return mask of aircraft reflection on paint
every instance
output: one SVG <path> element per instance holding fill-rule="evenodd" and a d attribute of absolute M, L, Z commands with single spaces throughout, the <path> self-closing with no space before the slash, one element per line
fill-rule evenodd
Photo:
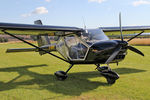
<path fill-rule="evenodd" d="M 96 68 L 107 80 L 108 84 L 113 84 L 119 77 L 119 76 L 116 72 L 112 71 L 110 67 L 109 66 L 110 63 L 117 63 L 117 64 L 125 58 L 128 49 L 143 56 L 145 55 L 142 52 L 135 48 L 129 45 L 128 42 L 135 38 L 143 33 L 147 33 L 150 32 L 150 26 L 130 26 L 122 27 L 121 24 L 121 13 L 119 18 L 120 20 L 120 27 L 102 27 L 95 29 L 85 29 L 74 27 L 54 26 L 42 25 L 42 22 L 39 20 L 35 21 L 35 25 L 25 24 L 0 23 L 0 33 L 5 34 L 7 34 L 24 42 L 34 47 L 35 48 L 25 48 L 11 49 L 7 49 L 7 53 L 14 52 L 23 52 L 34 51 L 39 52 L 40 55 L 49 54 L 58 58 L 70 64 L 70 66 L 68 70 L 64 72 L 65 71 L 59 71 L 55 72 L 56 77 L 60 80 L 64 80 L 67 78 L 67 74 L 70 69 L 76 64 L 94 64 L 98 67 Z M 37 38 L 38 46 L 37 46 L 18 37 L 13 34 L 20 34 L 37 35 Z M 107 33 L 117 33 L 120 32 L 121 34 L 121 40 L 111 40 L 104 34 Z M 125 42 L 122 33 L 128 33 L 139 33 L 128 40 Z M 51 43 L 51 38 L 48 37 L 50 36 L 57 37 L 57 43 Z M 62 56 L 62 57 L 56 55 L 51 52 L 55 51 L 59 52 Z M 100 64 L 107 64 L 107 66 L 100 66 Z"/>

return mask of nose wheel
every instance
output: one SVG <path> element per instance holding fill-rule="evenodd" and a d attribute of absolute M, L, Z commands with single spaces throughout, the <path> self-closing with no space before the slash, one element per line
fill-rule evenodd
<path fill-rule="evenodd" d="M 108 84 L 114 84 L 115 83 L 118 78 L 119 80 L 119 75 L 115 72 L 111 70 L 109 66 L 102 66 L 101 68 L 99 64 L 95 65 L 98 67 L 96 68 L 101 74 L 103 76 L 106 78 Z"/>
<path fill-rule="evenodd" d="M 58 71 L 53 74 L 57 77 L 58 80 L 62 81 L 66 79 L 67 79 L 68 75 L 67 74 L 69 71 L 73 66 L 73 64 L 71 65 L 70 66 L 66 72 L 62 71 Z"/>
<path fill-rule="evenodd" d="M 101 72 L 101 75 L 105 77 L 107 81 L 108 84 L 114 84 L 115 83 L 118 78 L 119 80 L 119 76 L 116 72 L 112 71 L 108 71 L 106 72 Z"/>

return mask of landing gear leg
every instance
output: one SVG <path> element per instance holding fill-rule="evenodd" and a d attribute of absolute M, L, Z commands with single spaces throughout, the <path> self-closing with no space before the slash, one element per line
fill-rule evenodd
<path fill-rule="evenodd" d="M 100 74 L 106 78 L 108 84 L 114 84 L 115 82 L 119 77 L 119 76 L 116 72 L 112 71 L 110 67 L 109 68 L 109 64 L 108 66 L 104 66 L 100 67 L 100 64 L 96 64 L 97 68 L 96 68 L 100 73 Z"/>
<path fill-rule="evenodd" d="M 67 70 L 66 72 L 62 71 L 58 71 L 54 73 L 57 78 L 57 79 L 62 81 L 66 79 L 68 76 L 67 74 L 69 71 L 73 66 L 73 64 L 71 64 Z"/>
<path fill-rule="evenodd" d="M 112 69 L 108 66 L 104 66 L 100 67 L 100 64 L 94 64 L 98 67 L 96 69 L 100 72 L 105 72 L 106 70 L 106 72 Z"/>

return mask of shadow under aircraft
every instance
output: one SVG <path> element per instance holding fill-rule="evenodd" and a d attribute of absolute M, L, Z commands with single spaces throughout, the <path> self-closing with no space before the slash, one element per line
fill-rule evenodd
<path fill-rule="evenodd" d="M 80 72 L 70 73 L 70 79 L 65 81 L 59 81 L 53 76 L 55 75 L 49 74 L 42 74 L 35 72 L 29 70 L 29 68 L 45 67 L 49 65 L 44 64 L 40 65 L 36 65 L 20 66 L 4 68 L 0 68 L 0 72 L 17 72 L 19 75 L 13 79 L 7 82 L 6 83 L 1 81 L 0 84 L 0 91 L 4 91 L 19 88 L 23 88 L 28 89 L 28 87 L 28 85 L 30 89 L 45 90 L 45 89 L 52 92 L 59 93 L 66 95 L 73 95 L 77 96 L 84 92 L 87 92 L 95 89 L 99 87 L 100 86 L 112 86 L 104 82 L 96 81 L 92 81 L 88 79 L 90 78 L 94 78 L 103 76 L 98 72 L 96 71 L 84 72 Z M 145 72 L 146 70 L 137 69 L 131 68 L 115 68 L 117 69 L 112 69 L 114 70 L 120 74 L 127 74 Z M 28 76 L 33 78 L 26 79 L 24 80 L 23 76 Z M 36 84 L 38 85 L 38 87 L 30 86 L 33 85 Z M 25 86 L 26 84 L 27 86 Z M 19 81 L 20 80 L 22 81 Z"/>

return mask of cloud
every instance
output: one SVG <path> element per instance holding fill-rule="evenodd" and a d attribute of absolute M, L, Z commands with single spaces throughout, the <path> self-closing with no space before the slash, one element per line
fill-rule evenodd
<path fill-rule="evenodd" d="M 107 0 L 87 0 L 90 2 L 94 2 L 101 3 Z"/>
<path fill-rule="evenodd" d="M 21 15 L 24 17 L 28 17 L 34 15 L 39 15 L 48 13 L 48 10 L 44 7 L 37 7 L 36 9 L 29 13 Z"/>
<path fill-rule="evenodd" d="M 133 6 L 146 5 L 150 4 L 150 1 L 146 0 L 137 0 L 139 1 L 135 1 L 131 4 L 133 4 Z"/>
<path fill-rule="evenodd" d="M 44 14 L 48 13 L 48 10 L 44 7 L 39 7 L 37 8 L 33 11 L 30 13 L 35 14 Z"/>
<path fill-rule="evenodd" d="M 46 2 L 50 2 L 52 0 L 45 0 Z"/>

